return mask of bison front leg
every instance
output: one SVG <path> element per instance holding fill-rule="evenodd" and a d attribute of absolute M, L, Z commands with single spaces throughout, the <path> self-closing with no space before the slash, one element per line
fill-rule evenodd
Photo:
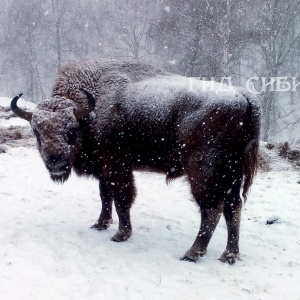
<path fill-rule="evenodd" d="M 132 227 L 130 219 L 130 209 L 134 200 L 135 196 L 135 190 L 133 177 L 133 173 L 127 174 L 129 173 L 121 174 L 119 173 L 116 181 L 114 184 L 114 194 L 115 206 L 119 219 L 119 227 L 117 232 L 112 238 L 113 241 L 118 242 L 126 241 L 132 234 Z"/>
<path fill-rule="evenodd" d="M 113 191 L 111 187 L 111 183 L 105 180 L 99 180 L 99 186 L 100 194 L 102 205 L 101 212 L 98 220 L 91 228 L 98 230 L 100 230 L 107 229 L 112 223 L 112 211 L 113 195 Z"/>

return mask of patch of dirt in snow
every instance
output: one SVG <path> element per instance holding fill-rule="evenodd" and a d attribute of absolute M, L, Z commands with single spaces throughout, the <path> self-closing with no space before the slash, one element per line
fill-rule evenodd
<path fill-rule="evenodd" d="M 282 144 L 272 144 L 264 142 L 260 142 L 260 161 L 259 159 L 260 165 L 260 170 L 263 171 L 279 171 L 296 170 L 300 170 L 300 158 L 296 157 L 295 159 L 290 159 L 287 155 L 283 157 L 280 154 Z M 297 151 L 299 151 L 299 149 L 295 148 L 289 152 L 293 153 Z"/>
<path fill-rule="evenodd" d="M 29 147 L 36 146 L 36 143 L 33 132 L 29 126 L 23 127 L 24 126 L 19 126 L 1 127 L 0 125 L 0 147 L 3 149 L 7 148 L 7 146 L 12 147 L 21 147 L 19 146 Z"/>
<path fill-rule="evenodd" d="M 8 147 L 36 147 L 36 142 L 32 131 L 27 121 L 19 118 L 12 113 L 10 106 L 11 99 L 4 97 L 0 97 L 0 154 L 5 153 Z M 26 110 L 32 110 L 35 108 L 35 104 L 20 99 L 17 104 L 22 108 Z"/>

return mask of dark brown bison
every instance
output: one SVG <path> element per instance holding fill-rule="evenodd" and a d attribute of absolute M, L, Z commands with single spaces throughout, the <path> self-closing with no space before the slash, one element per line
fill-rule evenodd
<path fill-rule="evenodd" d="M 195 261 L 206 253 L 208 244 L 222 213 L 224 214 L 228 231 L 227 247 L 219 259 L 224 262 L 234 263 L 239 253 L 239 230 L 242 201 L 240 195 L 241 185 L 245 197 L 256 171 L 260 115 L 258 103 L 250 94 L 240 88 L 221 90 L 226 87 L 219 84 L 212 91 L 205 86 L 212 83 L 168 73 L 148 65 L 108 60 L 99 60 L 86 62 L 74 63 L 62 69 L 56 80 L 51 97 L 41 102 L 33 113 L 23 111 L 16 105 L 21 93 L 11 101 L 11 108 L 16 115 L 29 121 L 37 139 L 39 151 L 52 179 L 58 182 L 63 182 L 68 179 L 72 169 L 80 176 L 89 175 L 99 179 L 102 208 L 99 219 L 92 228 L 100 230 L 107 229 L 112 221 L 112 205 L 114 201 L 119 220 L 119 229 L 111 240 L 120 242 L 126 240 L 133 234 L 130 218 L 130 209 L 135 197 L 135 191 L 133 170 L 148 170 L 165 173 L 168 181 L 183 175 L 187 176 L 193 196 L 201 210 L 201 223 L 199 232 L 193 245 L 183 256 L 182 260 Z"/>

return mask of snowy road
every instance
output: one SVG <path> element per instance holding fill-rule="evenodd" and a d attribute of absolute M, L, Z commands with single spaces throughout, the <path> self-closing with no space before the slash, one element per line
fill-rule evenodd
<path fill-rule="evenodd" d="M 183 178 L 166 186 L 164 176 L 146 173 L 135 173 L 138 195 L 132 210 L 133 236 L 125 243 L 115 243 L 109 240 L 117 228 L 117 217 L 114 211 L 114 224 L 106 231 L 98 232 L 88 228 L 97 220 L 100 209 L 100 200 L 98 194 L 98 185 L 96 181 L 72 176 L 68 182 L 63 185 L 55 185 L 50 179 L 36 149 L 18 147 L 8 149 L 7 153 L 0 155 L 0 298 L 5 300 L 34 299 L 50 300 L 79 299 L 180 299 L 231 299 L 300 299 L 300 194 L 299 173 L 290 170 L 260 173 L 256 179 L 242 214 L 240 250 L 242 259 L 232 266 L 220 263 L 217 259 L 225 248 L 226 238 L 226 227 L 222 218 L 208 248 L 208 254 L 196 263 L 183 262 L 178 259 L 191 245 L 197 233 L 200 219 L 196 205 L 192 201 L 187 184 Z M 266 220 L 278 216 L 280 223 L 266 226 Z"/>

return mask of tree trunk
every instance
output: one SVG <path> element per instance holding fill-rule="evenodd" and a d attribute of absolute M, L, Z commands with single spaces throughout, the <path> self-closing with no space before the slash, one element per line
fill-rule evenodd
<path fill-rule="evenodd" d="M 229 75 L 229 47 L 230 29 L 231 9 L 231 1 L 233 0 L 227 0 L 226 4 L 226 8 L 225 27 L 225 31 L 223 37 L 223 76 L 225 76 L 225 77 Z"/>

